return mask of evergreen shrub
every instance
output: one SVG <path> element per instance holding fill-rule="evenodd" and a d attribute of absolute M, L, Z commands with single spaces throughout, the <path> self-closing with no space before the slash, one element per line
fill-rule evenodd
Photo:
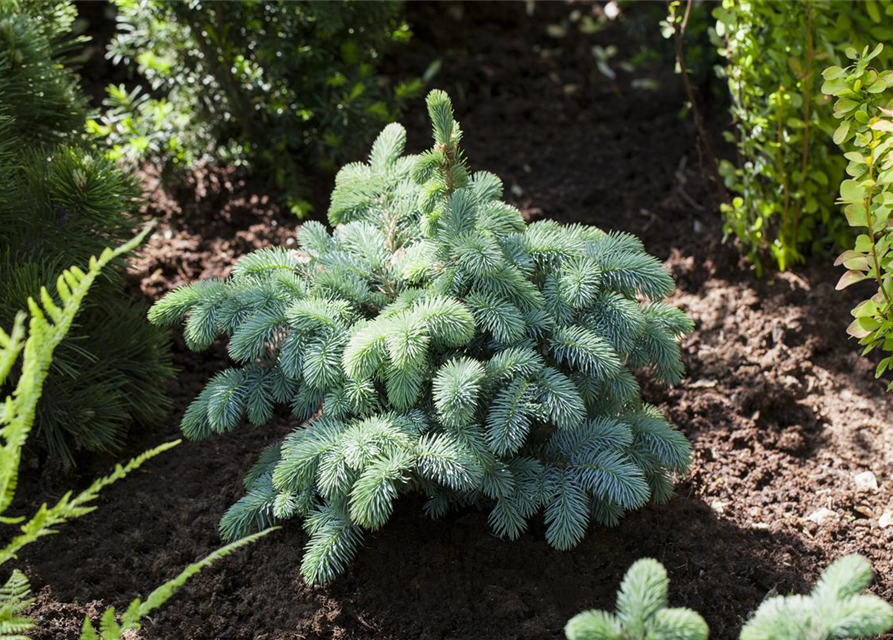
<path fill-rule="evenodd" d="M 502 201 L 503 183 L 490 172 L 470 172 L 460 146 L 462 135 L 447 94 L 433 90 L 427 100 L 435 146 L 421 155 L 404 155 L 405 131 L 399 124 L 388 125 L 375 142 L 367 163 L 350 163 L 339 172 L 328 215 L 334 232 L 313 221 L 300 227 L 297 250 L 269 247 L 240 258 L 228 280 L 209 279 L 172 291 L 149 311 L 153 322 L 165 325 L 185 318 L 185 338 L 191 349 L 202 350 L 224 334 L 234 366 L 215 375 L 185 414 L 181 427 L 188 438 L 202 438 L 235 429 L 244 418 L 256 425 L 270 421 L 276 404 L 287 404 L 303 423 L 281 444 L 267 448 L 245 480 L 247 494 L 224 515 L 220 530 L 230 539 L 271 521 L 302 515 L 309 537 L 301 571 L 309 583 L 329 580 L 343 570 L 367 531 L 384 526 L 400 493 L 416 492 L 426 496 L 425 513 L 442 517 L 453 505 L 492 505 L 489 520 L 494 534 L 513 539 L 523 534 L 532 515 L 543 511 L 546 541 L 561 550 L 578 544 L 591 523 L 614 525 L 626 511 L 672 496 L 674 474 L 686 472 L 691 456 L 689 443 L 655 408 L 643 402 L 634 370 L 647 370 L 662 383 L 678 382 L 684 374 L 677 339 L 693 327 L 684 314 L 663 300 L 675 286 L 670 276 L 633 235 L 544 220 L 527 225 L 518 210 Z"/>

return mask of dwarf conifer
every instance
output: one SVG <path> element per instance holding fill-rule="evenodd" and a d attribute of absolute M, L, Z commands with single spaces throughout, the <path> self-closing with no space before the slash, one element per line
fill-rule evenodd
<path fill-rule="evenodd" d="M 185 338 L 191 349 L 205 349 L 222 334 L 237 365 L 215 375 L 185 413 L 181 427 L 188 437 L 201 438 L 235 429 L 244 418 L 255 425 L 270 421 L 276 404 L 289 404 L 294 415 L 306 421 L 280 444 L 267 448 L 245 480 L 246 492 L 221 521 L 222 533 L 232 539 L 273 520 L 302 516 L 310 537 L 301 569 L 308 582 L 326 581 L 343 570 L 367 531 L 384 526 L 400 493 L 417 492 L 427 496 L 426 513 L 440 517 L 453 505 L 489 504 L 491 529 L 501 537 L 518 538 L 536 512 L 543 512 L 548 543 L 561 550 L 577 545 L 591 523 L 614 525 L 626 511 L 671 496 L 674 474 L 688 468 L 690 445 L 655 408 L 642 402 L 634 370 L 649 370 L 660 382 L 675 383 L 684 374 L 677 341 L 692 325 L 682 313 L 662 300 L 674 287 L 672 279 L 635 236 L 545 220 L 528 225 L 518 210 L 502 200 L 502 182 L 490 172 L 470 172 L 460 146 L 462 135 L 446 93 L 433 90 L 427 100 L 435 146 L 421 155 L 404 155 L 405 131 L 399 124 L 388 125 L 374 143 L 368 162 L 348 164 L 338 174 L 329 212 L 333 233 L 316 221 L 301 226 L 297 249 L 265 248 L 241 258 L 227 280 L 210 279 L 175 290 L 151 308 L 150 319 L 162 325 L 185 319 Z"/>

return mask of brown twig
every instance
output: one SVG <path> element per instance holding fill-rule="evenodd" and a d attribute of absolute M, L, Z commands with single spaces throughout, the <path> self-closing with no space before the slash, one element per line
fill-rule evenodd
<path fill-rule="evenodd" d="M 798 191 L 800 195 L 795 209 L 792 234 L 789 240 L 796 250 L 799 233 L 799 228 L 803 198 L 803 189 L 807 173 L 810 138 L 810 125 L 812 90 L 812 65 L 813 57 L 812 26 L 812 12 L 807 8 L 805 55 L 804 102 L 803 120 L 805 124 L 801 154 L 801 172 L 798 182 Z"/>
<path fill-rule="evenodd" d="M 684 17 L 681 23 L 677 22 L 671 0 L 667 0 L 668 14 L 672 20 L 675 49 L 677 62 L 696 127 L 701 148 L 707 159 L 708 169 L 715 183 L 717 196 L 721 202 L 728 203 L 730 199 L 723 180 L 719 172 L 718 164 L 707 133 L 705 124 L 692 87 L 684 60 L 683 36 L 694 0 L 688 0 Z"/>

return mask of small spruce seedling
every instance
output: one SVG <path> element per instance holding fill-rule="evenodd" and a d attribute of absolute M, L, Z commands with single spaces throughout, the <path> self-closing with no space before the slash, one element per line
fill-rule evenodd
<path fill-rule="evenodd" d="M 893 623 L 893 607 L 877 596 L 863 593 L 873 579 L 873 571 L 868 561 L 860 555 L 849 555 L 834 562 L 823 572 L 818 583 L 809 595 L 778 596 L 765 600 L 742 630 L 739 640 L 838 640 L 879 636 L 889 630 Z"/>
<path fill-rule="evenodd" d="M 228 355 L 240 365 L 218 373 L 186 411 L 181 427 L 188 438 L 201 438 L 232 430 L 245 418 L 254 425 L 270 421 L 277 403 L 289 404 L 294 415 L 306 421 L 280 444 L 267 449 L 245 480 L 247 494 L 222 518 L 221 531 L 230 539 L 273 520 L 302 516 L 310 537 L 301 569 L 308 582 L 327 581 L 345 569 L 366 532 L 385 525 L 400 494 L 414 492 L 427 496 L 426 513 L 441 517 L 452 505 L 492 505 L 489 522 L 496 535 L 517 539 L 537 511 L 545 516 L 547 542 L 561 550 L 579 543 L 591 522 L 612 525 L 628 510 L 671 496 L 674 474 L 687 470 L 691 446 L 656 409 L 642 402 L 634 369 L 650 370 L 661 383 L 677 382 L 683 373 L 677 339 L 692 328 L 689 319 L 662 299 L 673 290 L 673 280 L 633 235 L 547 221 L 526 224 L 518 209 L 502 201 L 502 182 L 489 172 L 469 172 L 460 144 L 462 135 L 447 94 L 434 90 L 427 99 L 435 146 L 418 156 L 404 155 L 405 131 L 399 124 L 388 125 L 374 143 L 368 162 L 348 164 L 338 174 L 329 212 L 333 233 L 314 221 L 300 227 L 298 249 L 266 248 L 241 258 L 226 281 L 211 279 L 176 290 L 154 305 L 149 318 L 162 325 L 186 318 L 185 337 L 190 349 L 206 349 L 221 333 L 229 339 Z"/>
<path fill-rule="evenodd" d="M 668 587 L 669 581 L 665 568 L 655 560 L 647 558 L 635 562 L 626 573 L 617 596 L 617 607 L 615 613 L 597 610 L 588 611 L 577 615 L 566 624 L 565 631 L 568 640 L 707 640 L 708 628 L 702 617 L 688 608 L 668 608 Z"/>
<path fill-rule="evenodd" d="M 843 640 L 870 637 L 883 634 L 893 626 L 893 607 L 876 596 L 863 593 L 874 577 L 870 564 L 860 555 L 850 555 L 835 561 L 823 573 L 817 585 L 809 595 L 777 596 L 765 600 L 741 631 L 740 640 Z M 663 566 L 655 560 L 645 558 L 634 563 L 625 576 L 617 596 L 616 613 L 594 610 L 578 614 L 567 623 L 565 630 L 568 640 L 706 640 L 709 628 L 699 614 L 684 608 L 667 608 L 667 574 Z"/>

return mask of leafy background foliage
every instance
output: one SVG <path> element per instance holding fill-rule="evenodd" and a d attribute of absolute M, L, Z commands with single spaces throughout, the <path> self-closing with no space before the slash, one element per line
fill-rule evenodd
<path fill-rule="evenodd" d="M 870 43 L 893 40 L 893 4 L 872 1 L 856 2 L 841 0 L 781 3 L 752 0 L 726 0 L 713 11 L 717 19 L 714 39 L 727 64 L 719 69 L 728 82 L 734 128 L 727 138 L 737 146 L 738 156 L 736 162 L 722 161 L 720 169 L 734 198 L 724 209 L 726 234 L 735 237 L 759 273 L 769 260 L 782 270 L 795 266 L 811 252 L 822 252 L 849 245 L 851 237 L 833 202 L 833 186 L 841 181 L 847 164 L 836 154 L 831 138 L 837 126 L 821 88 L 820 70 L 831 64 L 841 65 L 848 45 L 860 50 Z M 878 61 L 883 66 L 888 65 L 889 50 Z"/>
<path fill-rule="evenodd" d="M 893 83 L 893 70 L 879 71 L 871 66 L 883 55 L 883 44 L 879 44 L 870 51 L 867 46 L 860 52 L 850 48 L 846 55 L 854 62 L 846 68 L 832 66 L 825 70 L 822 91 L 835 98 L 834 115 L 840 122 L 833 139 L 846 151 L 842 156 L 848 161 L 846 178 L 840 184 L 840 201 L 844 206 L 844 217 L 850 227 L 861 229 L 853 248 L 842 253 L 834 263 L 847 268 L 836 288 L 841 289 L 863 281 L 875 283 L 875 294 L 858 305 L 852 312 L 855 319 L 846 330 L 864 346 L 863 355 L 877 349 L 890 354 L 893 349 L 893 287 L 891 283 L 891 236 L 889 228 L 890 213 L 893 208 L 893 155 L 889 152 L 893 142 L 893 112 L 889 108 L 891 100 L 888 89 Z M 875 376 L 879 377 L 892 367 L 893 357 L 885 356 L 877 365 Z"/>
<path fill-rule="evenodd" d="M 189 408 L 181 425 L 188 438 L 201 438 L 234 429 L 244 417 L 258 425 L 270 420 L 276 403 L 289 403 L 294 415 L 309 422 L 263 454 L 246 479 L 247 494 L 222 519 L 221 529 L 228 538 L 244 534 L 253 525 L 300 514 L 310 535 L 301 570 L 309 582 L 327 581 L 345 568 L 366 530 L 377 530 L 389 519 L 397 495 L 411 490 L 429 496 L 424 510 L 431 516 L 443 515 L 451 506 L 493 501 L 490 523 L 495 534 L 514 539 L 524 531 L 531 516 L 543 510 L 548 543 L 562 550 L 579 543 L 591 521 L 613 525 L 624 512 L 671 495 L 673 474 L 687 469 L 691 447 L 657 410 L 643 403 L 632 368 L 647 368 L 662 382 L 673 383 L 683 377 L 677 338 L 692 327 L 683 314 L 660 300 L 673 289 L 672 279 L 635 237 L 578 225 L 566 227 L 547 221 L 527 225 L 516 209 L 501 201 L 502 183 L 489 172 L 469 173 L 460 146 L 461 132 L 447 95 L 436 90 L 427 97 L 435 145 L 420 156 L 404 156 L 405 132 L 399 125 L 388 125 L 375 142 L 368 163 L 350 163 L 339 172 L 329 211 L 333 234 L 315 221 L 301 226 L 298 251 L 269 247 L 241 258 L 228 281 L 207 280 L 174 291 L 153 307 L 149 318 L 164 325 L 186 317 L 185 338 L 191 349 L 205 349 L 221 334 L 228 336 L 230 357 L 242 366 L 219 372 Z"/>
<path fill-rule="evenodd" d="M 0 322 L 8 323 L 45 282 L 51 282 L 66 265 L 85 261 L 109 245 L 119 245 L 132 235 L 138 220 L 134 215 L 141 192 L 135 180 L 82 142 L 85 113 L 80 88 L 62 58 L 70 45 L 69 31 L 74 9 L 69 3 L 10 3 L 0 5 L 1 28 L 10 38 L 0 54 L 0 227 Z M 126 298 L 122 276 L 124 264 L 120 258 L 97 286 L 68 339 L 59 347 L 38 413 L 40 438 L 51 451 L 72 463 L 74 449 L 104 450 L 116 448 L 133 420 L 149 426 L 163 418 L 170 403 L 162 392 L 163 385 L 172 375 L 168 352 L 169 335 L 145 322 L 143 307 Z M 35 107 L 34 94 L 42 96 Z"/>
<path fill-rule="evenodd" d="M 208 152 L 236 161 L 248 161 L 260 175 L 270 176 L 280 188 L 288 190 L 295 211 L 307 210 L 307 203 L 300 199 L 301 163 L 316 163 L 330 168 L 361 151 L 381 125 L 394 120 L 403 101 L 422 90 L 419 80 L 388 87 L 376 70 L 382 55 L 391 45 L 407 41 L 411 35 L 396 2 L 309 2 L 305 1 L 165 2 L 158 0 L 117 0 L 119 29 L 109 51 L 114 61 L 127 61 L 149 84 L 153 93 L 109 87 L 109 111 L 103 121 L 91 124 L 95 134 L 108 137 L 115 157 L 137 158 L 148 157 L 187 166 Z"/>

